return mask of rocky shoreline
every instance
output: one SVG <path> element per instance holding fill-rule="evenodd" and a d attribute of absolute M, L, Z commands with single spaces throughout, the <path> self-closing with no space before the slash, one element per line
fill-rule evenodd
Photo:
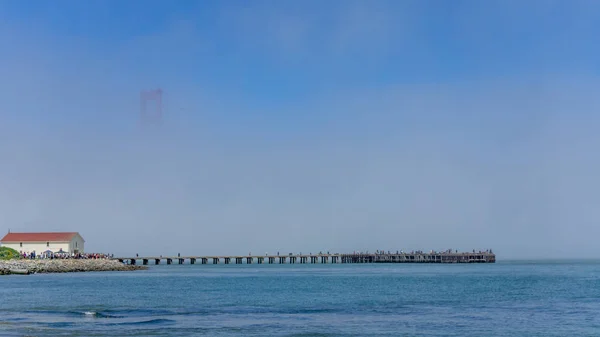
<path fill-rule="evenodd" d="M 23 259 L 21 260 L 14 260 L 0 261 L 0 275 L 19 274 L 48 273 L 94 272 L 95 271 L 125 271 L 144 270 L 148 267 L 140 266 L 126 265 L 115 260 L 101 259 L 77 259 L 29 260 Z"/>

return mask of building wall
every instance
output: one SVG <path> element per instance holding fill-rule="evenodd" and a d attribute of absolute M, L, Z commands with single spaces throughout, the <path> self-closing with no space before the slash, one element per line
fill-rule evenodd
<path fill-rule="evenodd" d="M 21 247 L 21 244 L 17 242 L 18 243 L 2 243 L 2 246 L 7 247 L 14 249 L 19 252 L 26 253 L 30 253 L 34 251 L 40 255 L 47 250 L 51 250 L 52 252 L 56 252 L 61 249 L 66 252 L 71 252 L 69 242 L 49 242 L 49 246 L 46 242 L 23 242 Z"/>
<path fill-rule="evenodd" d="M 69 252 L 85 253 L 84 246 L 84 242 L 83 238 L 79 235 L 76 235 L 71 241 L 69 244 Z"/>
<path fill-rule="evenodd" d="M 62 250 L 71 254 L 74 253 L 85 253 L 84 245 L 85 241 L 80 235 L 76 235 L 68 242 L 22 242 L 22 244 L 19 242 L 4 242 L 0 245 L 7 247 L 14 249 L 19 252 L 30 253 L 34 251 L 38 254 L 42 254 L 44 252 L 48 250 L 55 252 Z"/>

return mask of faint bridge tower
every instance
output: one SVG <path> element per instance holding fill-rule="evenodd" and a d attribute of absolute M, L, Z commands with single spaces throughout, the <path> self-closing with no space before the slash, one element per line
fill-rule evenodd
<path fill-rule="evenodd" d="M 159 88 L 152 90 L 144 90 L 140 92 L 140 123 L 142 126 L 151 125 L 160 125 L 162 121 L 162 97 L 163 91 Z"/>

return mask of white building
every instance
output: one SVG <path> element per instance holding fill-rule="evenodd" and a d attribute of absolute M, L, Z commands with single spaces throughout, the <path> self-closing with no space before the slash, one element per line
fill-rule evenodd
<path fill-rule="evenodd" d="M 75 232 L 57 232 L 35 233 L 14 233 L 8 232 L 0 241 L 0 245 L 11 248 L 19 252 L 28 254 L 35 251 L 37 255 L 41 255 L 45 252 L 50 251 L 53 253 L 62 252 L 72 254 L 84 253 L 84 245 L 85 241 L 79 233 Z"/>

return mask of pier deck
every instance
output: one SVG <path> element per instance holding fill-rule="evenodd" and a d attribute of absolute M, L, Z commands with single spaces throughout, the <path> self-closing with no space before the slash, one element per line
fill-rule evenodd
<path fill-rule="evenodd" d="M 415 253 L 381 254 L 371 253 L 367 254 L 363 253 L 339 254 L 283 255 L 266 255 L 262 256 L 258 255 L 238 256 L 179 256 L 119 257 L 113 258 L 123 263 L 134 265 L 140 260 L 144 266 L 152 260 L 156 266 L 164 261 L 168 264 L 173 264 L 173 260 L 180 264 L 184 264 L 186 260 L 191 264 L 217 264 L 221 263 L 228 264 L 288 264 L 345 263 L 496 263 L 495 254 L 487 252 L 477 252 L 475 253 Z"/>

